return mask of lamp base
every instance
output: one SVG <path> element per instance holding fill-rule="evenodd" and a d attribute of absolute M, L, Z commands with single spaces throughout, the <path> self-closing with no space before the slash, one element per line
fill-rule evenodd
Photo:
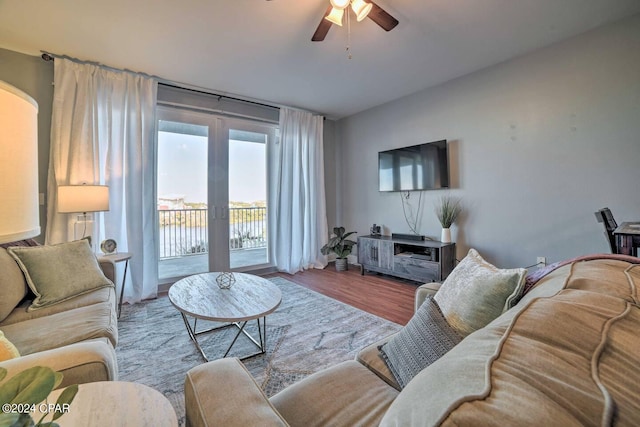
<path fill-rule="evenodd" d="M 95 253 L 95 250 L 91 236 L 92 235 L 94 222 L 92 214 L 83 214 L 75 216 L 77 217 L 73 224 L 74 234 L 74 240 L 79 240 L 83 238 L 89 238 L 89 242 L 92 249 Z"/>

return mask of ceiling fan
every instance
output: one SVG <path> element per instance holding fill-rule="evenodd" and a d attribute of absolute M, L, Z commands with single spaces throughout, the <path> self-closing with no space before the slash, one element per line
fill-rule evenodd
<path fill-rule="evenodd" d="M 398 25 L 399 21 L 385 11 L 372 1 L 368 0 L 330 0 L 330 4 L 316 30 L 312 37 L 312 41 L 323 41 L 333 23 L 342 27 L 342 19 L 345 12 L 350 5 L 356 16 L 358 22 L 368 17 L 386 31 L 390 31 Z"/>

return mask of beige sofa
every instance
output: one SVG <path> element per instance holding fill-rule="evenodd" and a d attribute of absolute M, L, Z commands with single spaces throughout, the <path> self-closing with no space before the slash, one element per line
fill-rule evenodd
<path fill-rule="evenodd" d="M 16 347 L 20 353 L 20 357 L 0 362 L 0 367 L 7 369 L 9 377 L 29 367 L 38 365 L 50 367 L 64 375 L 62 386 L 98 381 L 117 380 L 117 364 L 115 350 L 118 335 L 117 324 L 116 295 L 114 287 L 104 287 L 33 312 L 27 310 L 31 302 L 29 297 L 22 300 L 7 316 L 0 320 L 0 330 Z M 2 246 L 0 249 L 0 270 L 3 277 L 0 281 L 0 301 L 6 302 L 14 291 L 27 288 L 24 276 L 18 265 Z M 109 262 L 101 262 L 100 266 L 108 279 L 114 281 L 115 265 Z"/>
<path fill-rule="evenodd" d="M 402 391 L 379 354 L 378 342 L 364 349 L 354 361 L 347 361 L 310 376 L 267 399 L 243 365 L 236 359 L 217 360 L 197 367 L 188 372 L 185 382 L 187 424 L 193 426 L 376 426 L 411 426 L 452 425 L 463 426 L 548 425 L 640 425 L 640 290 L 640 265 L 618 260 L 602 259 L 564 265 L 542 278 L 516 305 L 483 328 L 471 333 L 444 356 L 415 376 Z M 415 303 L 419 305 L 426 295 L 437 291 L 437 286 L 421 286 Z"/>

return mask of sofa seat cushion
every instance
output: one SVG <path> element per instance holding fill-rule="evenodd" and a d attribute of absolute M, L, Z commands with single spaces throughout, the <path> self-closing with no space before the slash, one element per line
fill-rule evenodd
<path fill-rule="evenodd" d="M 378 424 L 389 407 L 398 394 L 397 390 L 390 386 L 367 368 L 355 361 L 346 361 L 333 367 L 316 373 L 290 386 L 272 397 L 270 401 L 290 426 L 312 427 L 317 426 L 373 426 Z"/>
<path fill-rule="evenodd" d="M 61 244 L 32 247 L 11 247 L 7 250 L 17 262 L 24 274 L 28 285 L 36 296 L 29 308 L 30 311 L 39 309 L 103 287 L 114 286 L 112 282 L 104 275 L 90 246 L 86 240 L 80 240 Z"/>
<path fill-rule="evenodd" d="M 31 301 L 27 300 L 23 301 L 9 316 L 0 323 L 0 327 L 4 328 L 4 326 L 46 316 L 96 304 L 110 304 L 115 309 L 117 296 L 114 288 L 110 287 L 98 289 L 92 292 L 80 295 L 62 302 L 33 311 L 28 311 Z"/>
<path fill-rule="evenodd" d="M 2 322 L 19 304 L 25 297 L 28 291 L 28 287 L 24 276 L 17 263 L 5 248 L 0 247 L 0 322 Z"/>
<path fill-rule="evenodd" d="M 379 348 L 390 340 L 395 334 L 392 335 L 374 343 L 369 345 L 360 351 L 359 352 L 356 357 L 356 361 L 357 361 L 374 373 L 389 385 L 400 391 L 402 388 L 396 379 L 381 355 Z"/>
<path fill-rule="evenodd" d="M 99 303 L 73 309 L 43 317 L 36 318 L 17 323 L 1 326 L 8 339 L 14 343 L 22 355 L 30 354 L 92 339 L 107 337 L 115 348 L 117 341 L 117 323 L 116 312 L 110 302 Z"/>
<path fill-rule="evenodd" d="M 604 263 L 575 263 L 547 280 L 553 290 L 561 283 L 561 290 L 550 296 L 528 298 L 484 328 L 470 335 L 443 357 L 417 375 L 394 402 L 382 421 L 381 426 L 418 425 L 611 425 L 615 422 L 621 425 L 640 425 L 640 369 L 640 341 L 636 338 L 640 322 L 640 308 L 637 303 L 637 286 L 640 282 L 640 266 Z M 599 282 L 596 278 L 610 275 L 620 280 Z"/>

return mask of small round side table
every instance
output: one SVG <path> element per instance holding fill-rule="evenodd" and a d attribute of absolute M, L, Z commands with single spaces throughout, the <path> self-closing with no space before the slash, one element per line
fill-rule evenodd
<path fill-rule="evenodd" d="M 114 275 L 116 272 L 115 265 L 116 263 L 125 262 L 123 277 L 121 284 L 120 295 L 118 302 L 118 307 L 117 318 L 119 319 L 121 314 L 121 310 L 123 299 L 123 295 L 127 274 L 129 262 L 132 256 L 132 253 L 124 252 L 119 252 L 111 254 L 104 254 L 97 257 L 100 262 L 105 261 L 111 262 L 114 266 Z"/>
<path fill-rule="evenodd" d="M 68 427 L 139 426 L 170 427 L 178 427 L 176 414 L 169 400 L 159 392 L 145 385 L 131 382 L 104 381 L 83 384 L 79 385 L 78 392 L 66 413 L 55 421 L 61 426 Z M 59 389 L 52 392 L 46 402 L 54 405 L 63 390 Z M 44 413 L 38 411 L 31 416 L 38 421 Z M 52 415 L 48 414 L 45 421 L 50 421 Z"/>

